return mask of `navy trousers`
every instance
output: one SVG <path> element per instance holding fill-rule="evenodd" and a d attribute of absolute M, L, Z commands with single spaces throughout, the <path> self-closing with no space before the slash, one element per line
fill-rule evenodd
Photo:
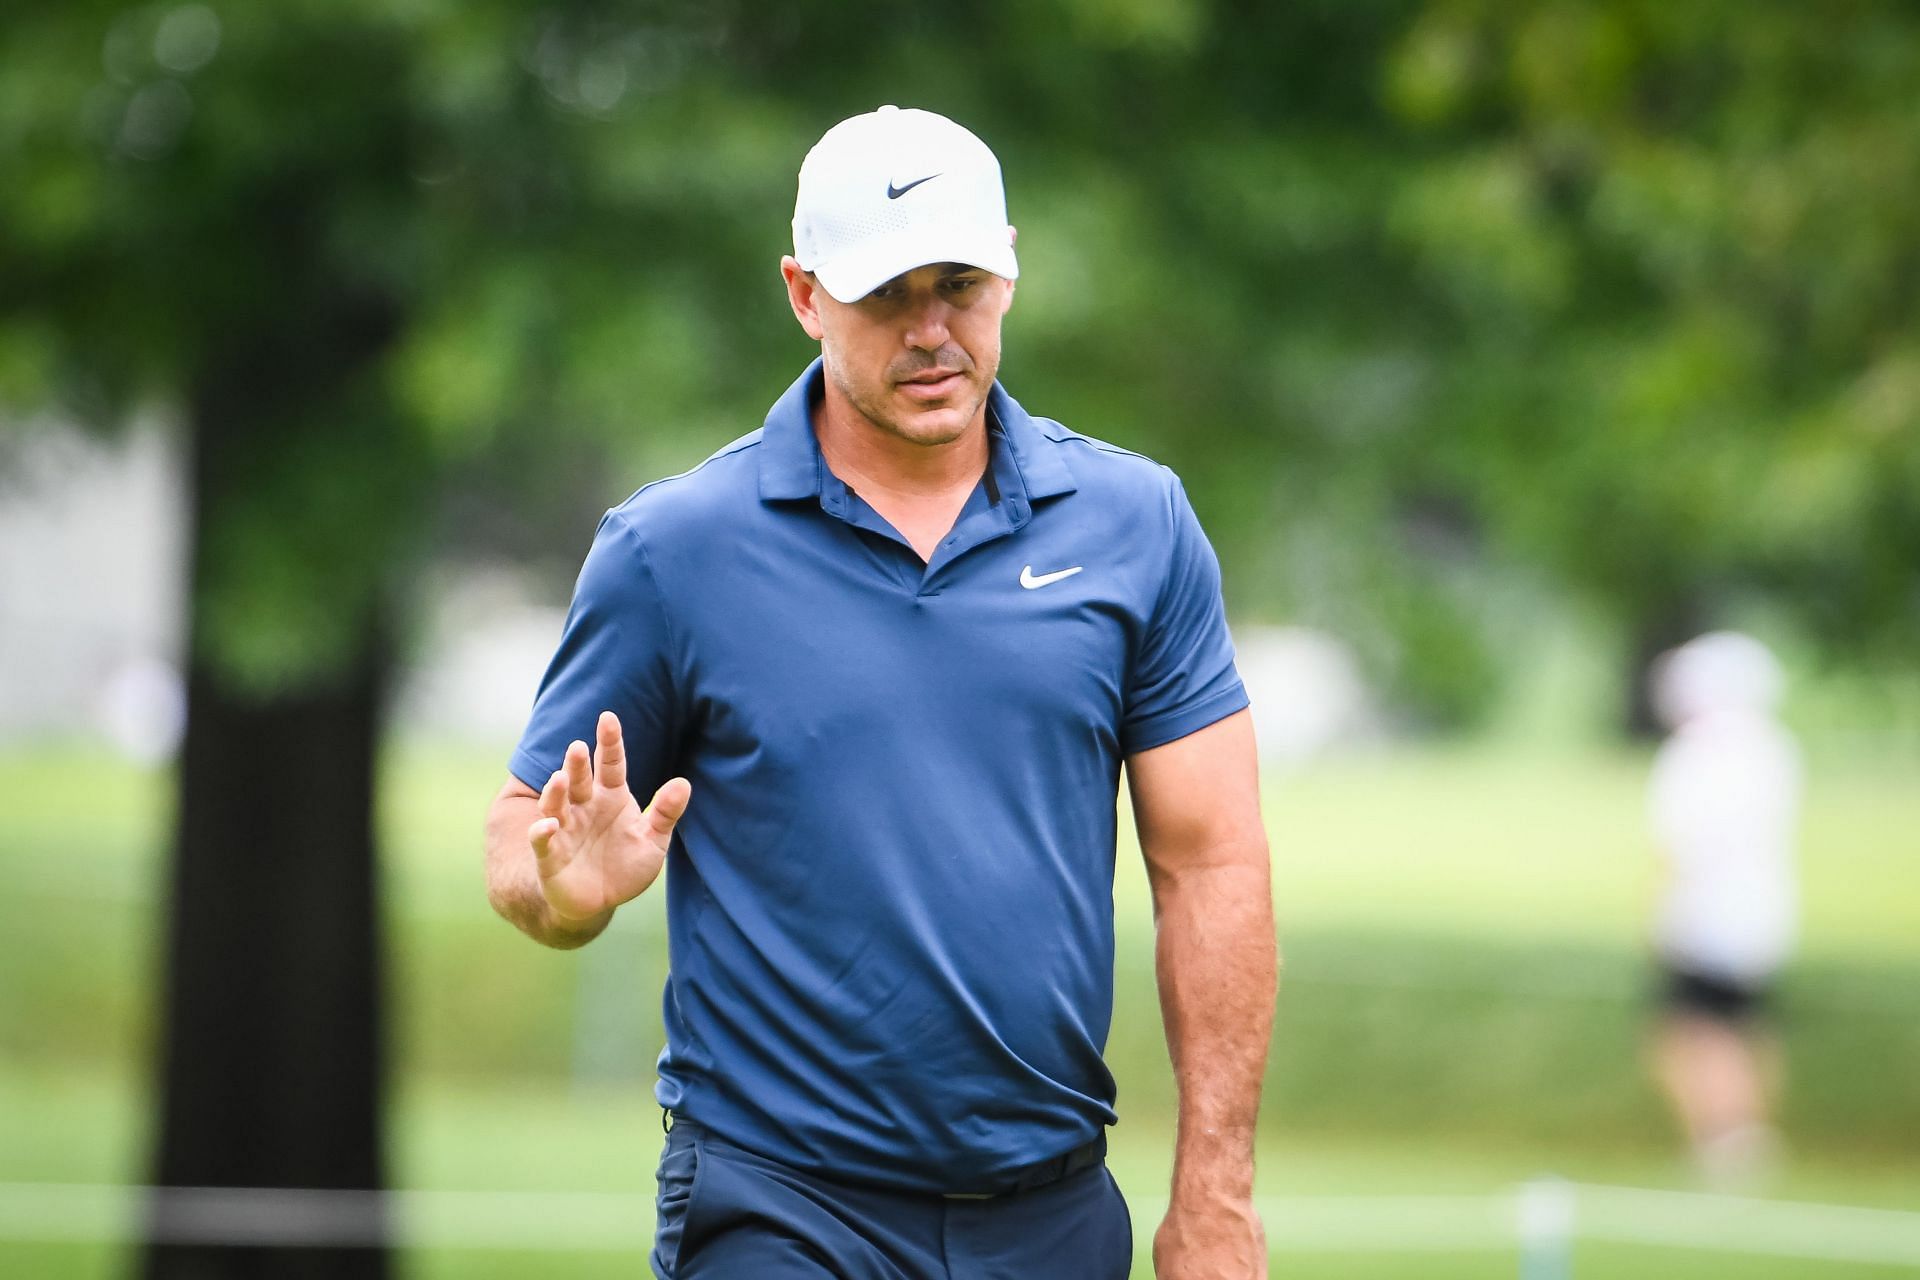
<path fill-rule="evenodd" d="M 651 1265 L 659 1280 L 1066 1280 L 1126 1280 L 1132 1264 L 1132 1234 L 1128 1209 L 1105 1164 L 1096 1164 L 1043 1187 L 986 1199 L 884 1190 L 832 1181 L 755 1155 L 688 1121 L 678 1120 L 668 1136 L 659 1165 L 658 1224 Z"/>

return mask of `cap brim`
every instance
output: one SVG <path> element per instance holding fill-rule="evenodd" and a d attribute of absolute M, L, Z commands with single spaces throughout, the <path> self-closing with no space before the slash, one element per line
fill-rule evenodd
<path fill-rule="evenodd" d="M 854 303 L 891 278 L 920 267 L 940 262 L 956 262 L 986 270 L 1010 280 L 1018 278 L 1018 267 L 1009 232 L 1003 228 L 997 233 L 975 227 L 920 227 L 907 232 L 874 238 L 813 269 L 815 276 L 831 296 L 843 303 Z"/>

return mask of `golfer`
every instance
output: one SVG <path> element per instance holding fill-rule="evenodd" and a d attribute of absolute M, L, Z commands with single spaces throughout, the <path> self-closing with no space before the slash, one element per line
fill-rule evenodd
<path fill-rule="evenodd" d="M 489 897 L 503 915 L 542 944 L 581 946 L 666 869 L 669 963 L 657 1097 L 671 1126 L 660 1162 L 654 1271 L 664 1279 L 1104 1280 L 1129 1273 L 1132 1225 L 1103 1157 L 1116 1091 L 1102 1058 L 1112 1014 L 1116 797 L 1123 764 L 1154 898 L 1159 996 L 1180 1098 L 1169 1208 L 1153 1239 L 1158 1275 L 1203 1280 L 1264 1276 L 1265 1244 L 1251 1201 L 1256 1114 L 1273 1010 L 1276 959 L 1251 722 L 1224 621 L 1217 563 L 1178 481 L 1165 467 L 1027 412 L 995 379 L 1018 270 L 997 159 L 977 137 L 943 116 L 886 106 L 831 128 L 805 157 L 783 280 L 794 317 L 821 351 L 754 430 L 688 473 L 648 485 L 605 515 L 581 570 L 568 620 L 487 825 Z"/>

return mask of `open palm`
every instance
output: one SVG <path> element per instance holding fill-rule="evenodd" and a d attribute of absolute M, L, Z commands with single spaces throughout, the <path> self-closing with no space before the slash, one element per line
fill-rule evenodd
<path fill-rule="evenodd" d="M 685 778 L 671 778 L 659 788 L 644 812 L 628 788 L 624 746 L 619 721 L 611 711 L 603 711 L 596 726 L 597 749 L 591 760 L 585 742 L 571 742 L 562 768 L 553 773 L 540 793 L 537 819 L 528 830 L 543 894 L 553 913 L 567 923 L 598 917 L 642 893 L 658 876 L 669 849 L 673 829 L 687 807 L 691 789 Z"/>

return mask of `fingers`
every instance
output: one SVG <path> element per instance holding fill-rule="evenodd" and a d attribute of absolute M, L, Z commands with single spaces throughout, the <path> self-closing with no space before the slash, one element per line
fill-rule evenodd
<path fill-rule="evenodd" d="M 614 790 L 626 787 L 626 762 L 621 727 L 617 717 L 610 709 L 601 713 L 596 726 L 597 748 L 597 779 L 599 787 Z"/>
<path fill-rule="evenodd" d="M 575 740 L 567 748 L 561 770 L 553 776 L 564 782 L 558 793 L 562 801 L 584 806 L 592 800 L 596 786 L 616 790 L 626 786 L 626 762 L 620 725 L 617 717 L 612 711 L 602 711 L 596 725 L 596 751 L 590 752 L 585 741 Z M 549 808 L 546 801 L 553 788 L 552 780 L 542 794 L 542 812 L 554 817 L 562 817 L 564 805 Z"/>
<path fill-rule="evenodd" d="M 690 801 L 691 785 L 685 778 L 675 777 L 663 784 L 655 793 L 645 812 L 645 818 L 648 834 L 664 848 L 670 840 L 673 829 L 685 812 Z"/>
<path fill-rule="evenodd" d="M 537 860 L 543 862 L 549 858 L 551 837 L 560 829 L 558 819 L 543 817 L 529 826 L 528 838 Z"/>
<path fill-rule="evenodd" d="M 586 805 L 593 797 L 593 779 L 590 766 L 588 748 L 583 741 L 575 740 L 568 746 L 563 767 L 565 773 L 567 798 L 575 805 Z"/>

